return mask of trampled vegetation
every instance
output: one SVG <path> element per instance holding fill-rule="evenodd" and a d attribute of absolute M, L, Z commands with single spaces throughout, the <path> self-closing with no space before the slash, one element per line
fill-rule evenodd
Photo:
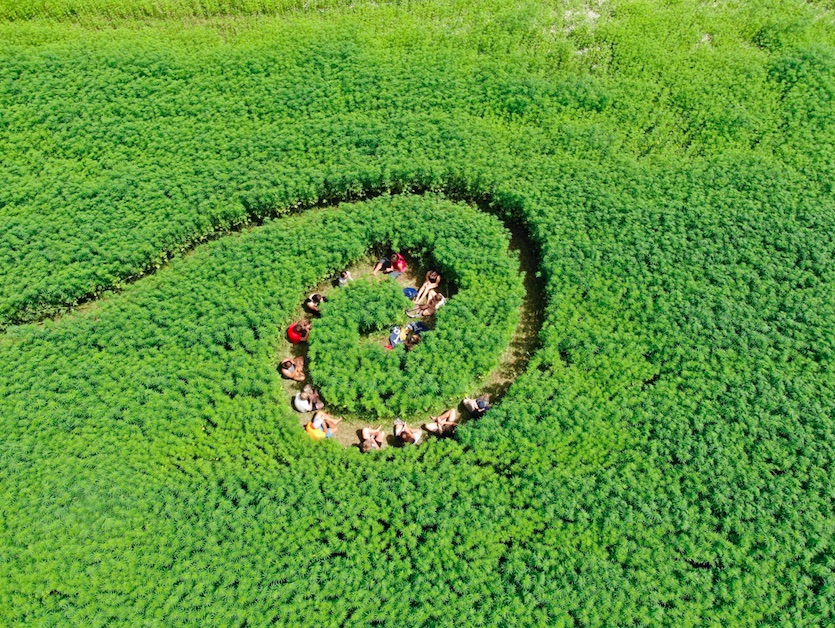
<path fill-rule="evenodd" d="M 662 3 L 654 1 L 560 4 L 537 2 L 328 3 L 326 12 L 284 3 L 161 3 L 93 1 L 77 12 L 69 3 L 0 7 L 0 129 L 0 459 L 0 623 L 75 625 L 589 625 L 827 625 L 833 623 L 833 451 L 835 316 L 835 141 L 835 33 L 831 8 L 824 2 Z M 314 443 L 299 428 L 275 370 L 285 330 L 307 289 L 377 245 L 394 244 L 400 220 L 423 212 L 456 213 L 464 226 L 447 240 L 465 242 L 474 207 L 522 227 L 539 250 L 547 307 L 538 351 L 499 405 L 449 438 L 368 455 L 327 442 Z"/>

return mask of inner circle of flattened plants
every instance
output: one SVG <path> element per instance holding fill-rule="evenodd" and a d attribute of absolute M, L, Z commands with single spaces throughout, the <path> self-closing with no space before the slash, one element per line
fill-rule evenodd
<path fill-rule="evenodd" d="M 423 334 L 423 342 L 409 353 L 400 345 L 392 351 L 377 343 L 364 341 L 363 335 L 371 331 L 387 332 L 389 325 L 406 323 L 404 309 L 410 305 L 397 284 L 384 278 L 360 281 L 331 293 L 311 331 L 307 363 L 311 378 L 330 409 L 356 416 L 409 417 L 458 403 L 477 381 L 496 367 L 517 326 L 524 288 L 517 261 L 509 250 L 509 233 L 498 219 L 466 205 L 447 203 L 411 204 L 407 211 L 393 215 L 385 237 L 392 249 L 405 251 L 412 262 L 424 271 L 430 267 L 440 271 L 446 283 L 454 285 L 458 290 L 428 323 L 432 330 Z"/>

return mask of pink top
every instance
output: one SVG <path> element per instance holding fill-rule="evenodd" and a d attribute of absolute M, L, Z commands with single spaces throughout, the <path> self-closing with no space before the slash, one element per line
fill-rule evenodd
<path fill-rule="evenodd" d="M 399 253 L 395 253 L 392 257 L 391 261 L 393 269 L 398 272 L 404 272 L 407 266 L 405 258 Z"/>

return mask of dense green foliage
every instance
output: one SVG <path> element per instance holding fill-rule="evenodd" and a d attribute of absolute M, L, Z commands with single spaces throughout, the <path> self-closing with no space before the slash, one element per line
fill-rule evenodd
<path fill-rule="evenodd" d="M 835 202 L 835 30 L 829 3 L 796 1 L 551 3 L 433 0 L 282 13 L 284 2 L 253 9 L 281 16 L 120 22 L 112 16 L 219 15 L 196 2 L 128 0 L 116 14 L 107 0 L 90 0 L 82 24 L 47 19 L 72 17 L 68 2 L 1 6 L 4 16 L 46 18 L 0 23 L 0 326 L 0 487 L 0 624 L 92 625 L 266 624 L 305 625 L 829 625 L 835 621 L 835 450 Z M 274 369 L 284 330 L 308 288 L 378 244 L 399 244 L 382 212 L 434 205 L 437 211 L 471 212 L 437 196 L 389 195 L 442 190 L 447 198 L 471 201 L 527 229 L 539 252 L 547 299 L 539 349 L 500 405 L 450 438 L 368 457 L 333 443 L 312 443 L 300 429 Z M 39 324 L 16 324 L 41 319 L 92 296 L 105 297 L 81 311 Z M 297 210 L 378 194 L 374 202 L 291 215 Z M 180 252 L 229 230 L 235 232 L 180 256 Z"/>
<path fill-rule="evenodd" d="M 399 213 L 391 215 L 381 203 L 371 202 L 371 207 L 381 207 L 376 219 L 392 224 L 391 238 L 405 251 L 426 259 L 425 266 L 437 269 L 459 291 L 436 315 L 432 331 L 424 334 L 422 344 L 408 353 L 402 344 L 389 352 L 380 344 L 361 340 L 365 333 L 389 329 L 395 323 L 406 325 L 404 311 L 413 305 L 396 285 L 376 286 L 363 281 L 336 292 L 322 308 L 322 318 L 315 323 L 310 337 L 308 363 L 312 378 L 328 404 L 356 415 L 367 413 L 384 417 L 408 417 L 431 410 L 438 413 L 468 393 L 477 379 L 495 368 L 515 329 L 524 289 L 516 268 L 519 263 L 507 254 L 508 237 L 498 220 L 466 207 L 427 202 L 420 204 L 408 201 L 392 203 Z"/>
<path fill-rule="evenodd" d="M 11 19 L 50 18 L 72 20 L 98 20 L 116 18 L 143 18 L 198 17 L 276 14 L 302 9 L 306 10 L 331 8 L 349 4 L 348 0 L 80 0 L 0 0 L 0 18 Z"/>
<path fill-rule="evenodd" d="M 381 416 L 390 417 L 404 412 L 397 400 L 392 400 L 393 396 L 403 391 L 409 380 L 405 375 L 405 354 L 403 344 L 395 352 L 385 350 L 382 344 L 363 339 L 362 335 L 389 329 L 394 322 L 404 324 L 404 310 L 412 305 L 395 282 L 374 283 L 360 280 L 333 295 L 332 300 L 323 306 L 323 318 L 316 323 L 315 333 L 311 333 L 308 367 L 313 377 L 313 382 L 322 394 L 329 407 L 357 415 L 373 413 L 372 417 Z"/>

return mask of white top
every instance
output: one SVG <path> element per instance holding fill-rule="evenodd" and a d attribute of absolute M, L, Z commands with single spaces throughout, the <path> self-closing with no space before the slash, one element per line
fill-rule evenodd
<path fill-rule="evenodd" d="M 309 412 L 313 409 L 311 400 L 301 399 L 301 393 L 297 393 L 293 400 L 293 404 L 295 409 L 300 412 Z"/>

